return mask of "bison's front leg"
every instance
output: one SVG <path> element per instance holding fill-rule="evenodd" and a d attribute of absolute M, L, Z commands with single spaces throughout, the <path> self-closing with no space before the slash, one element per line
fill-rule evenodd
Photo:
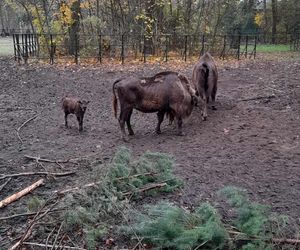
<path fill-rule="evenodd" d="M 182 126 L 183 122 L 181 117 L 178 117 L 177 122 L 177 135 L 182 136 L 184 135 L 182 131 Z"/>
<path fill-rule="evenodd" d="M 160 126 L 163 121 L 164 117 L 165 111 L 159 111 L 157 114 L 158 121 L 156 129 L 156 132 L 157 134 L 161 134 L 161 131 Z"/>

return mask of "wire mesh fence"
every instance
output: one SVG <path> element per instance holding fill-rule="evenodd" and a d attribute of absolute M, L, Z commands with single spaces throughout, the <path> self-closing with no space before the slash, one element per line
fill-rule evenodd
<path fill-rule="evenodd" d="M 197 34 L 164 34 L 152 36 L 148 36 L 141 34 L 126 33 L 115 35 L 105 34 L 95 35 L 75 34 L 71 40 L 69 34 L 42 34 L 18 33 L 13 35 L 15 60 L 27 62 L 27 60 L 31 58 L 47 60 L 52 64 L 64 60 L 72 60 L 77 64 L 86 60 L 92 60 L 101 63 L 113 60 L 119 61 L 123 64 L 129 61 L 138 60 L 145 62 L 154 58 L 166 62 L 175 59 L 187 61 L 188 59 L 203 54 L 206 50 L 216 57 L 224 58 L 233 57 L 239 60 L 242 58 L 255 58 L 258 44 L 264 44 L 272 37 L 267 37 L 261 34 L 239 34 L 219 35 Z M 281 37 L 277 36 L 277 41 L 290 45 L 290 50 L 298 50 L 300 36 L 285 34 Z"/>

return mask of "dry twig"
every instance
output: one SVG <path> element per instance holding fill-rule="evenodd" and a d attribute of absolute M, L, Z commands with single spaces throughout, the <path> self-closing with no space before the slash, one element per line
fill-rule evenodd
<path fill-rule="evenodd" d="M 29 122 L 33 120 L 38 117 L 38 115 L 34 115 L 36 116 L 30 118 L 24 122 L 21 126 L 16 129 L 17 135 L 19 139 L 21 142 L 22 144 L 23 142 L 22 138 L 21 138 L 19 133 L 22 127 L 23 127 Z"/>
<path fill-rule="evenodd" d="M 19 241 L 12 246 L 9 250 L 14 250 L 18 248 L 22 245 L 24 241 L 28 239 L 32 232 L 33 228 L 38 220 L 42 219 L 45 216 L 50 212 L 53 207 L 57 205 L 58 201 L 55 202 L 51 207 L 41 214 L 41 212 L 45 207 L 47 203 L 47 200 L 44 205 L 43 205 L 35 216 L 30 224 L 27 228 L 25 232 Z M 50 198 L 48 201 L 51 200 Z"/>
<path fill-rule="evenodd" d="M 0 208 L 4 207 L 9 204 L 20 198 L 25 195 L 32 191 L 41 185 L 44 184 L 44 179 L 40 179 L 40 180 L 34 183 L 28 187 L 22 190 L 21 191 L 10 196 L 1 201 L 0 202 Z"/>
<path fill-rule="evenodd" d="M 66 163 L 71 162 L 71 159 L 65 160 L 51 160 L 43 158 L 37 157 L 26 155 L 23 156 L 25 157 L 32 160 L 36 160 L 37 162 L 41 161 L 40 162 L 57 163 L 55 164 L 62 163 Z"/>
<path fill-rule="evenodd" d="M 134 191 L 131 191 L 127 192 L 121 194 L 125 196 L 131 195 L 135 193 L 140 193 L 154 189 L 163 187 L 167 186 L 167 183 L 165 182 L 161 183 L 155 183 L 148 185 L 145 186 L 141 188 Z"/>
<path fill-rule="evenodd" d="M 12 178 L 9 178 L 0 188 L 0 193 L 4 187 L 10 182 Z M 1 178 L 0 177 L 0 179 L 1 179 Z"/>
<path fill-rule="evenodd" d="M 249 98 L 241 99 L 237 100 L 237 102 L 244 101 L 249 101 L 263 99 L 269 99 L 277 97 L 274 95 L 269 95 L 267 96 L 260 96 Z"/>
<path fill-rule="evenodd" d="M 50 175 L 54 176 L 59 177 L 75 174 L 77 172 L 73 171 L 70 171 L 68 172 L 57 173 L 53 172 L 27 172 L 11 174 L 6 175 L 2 175 L 0 178 L 0 180 L 2 179 L 16 177 L 22 176 L 37 175 Z"/>
<path fill-rule="evenodd" d="M 23 242 L 23 245 L 26 245 L 40 247 L 45 247 L 47 246 L 45 244 L 37 243 L 27 242 Z M 63 249 L 78 250 L 87 250 L 84 248 L 76 247 L 64 246 L 63 245 Z M 47 245 L 49 247 L 53 247 L 55 249 L 59 246 L 51 245 Z"/>

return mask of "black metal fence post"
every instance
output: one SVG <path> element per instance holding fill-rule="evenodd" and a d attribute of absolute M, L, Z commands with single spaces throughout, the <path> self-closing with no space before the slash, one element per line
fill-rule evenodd
<path fill-rule="evenodd" d="M 256 54 L 257 40 L 257 35 L 255 35 L 254 49 L 253 51 L 254 59 L 256 58 Z"/>
<path fill-rule="evenodd" d="M 24 45 L 23 43 L 24 49 L 24 63 L 27 64 L 28 58 L 28 34 L 24 34 Z"/>
<path fill-rule="evenodd" d="M 204 54 L 205 44 L 205 36 L 203 33 L 201 41 L 202 45 L 200 53 L 200 57 Z"/>
<path fill-rule="evenodd" d="M 77 31 L 75 34 L 75 63 L 78 64 L 78 58 L 79 46 L 78 42 L 79 44 L 79 41 L 78 36 L 79 38 Z"/>
<path fill-rule="evenodd" d="M 165 62 L 168 62 L 168 48 L 169 38 L 167 34 L 165 37 Z"/>
<path fill-rule="evenodd" d="M 16 34 L 16 38 L 15 36 L 16 40 L 16 51 L 17 59 L 18 63 L 20 63 L 21 55 L 20 43 L 19 34 Z"/>
<path fill-rule="evenodd" d="M 146 37 L 144 36 L 143 52 L 143 62 L 146 63 Z"/>
<path fill-rule="evenodd" d="M 53 40 L 53 36 L 54 35 L 50 34 L 50 64 L 54 64 L 54 47 Z"/>
<path fill-rule="evenodd" d="M 241 36 L 239 33 L 238 38 L 238 42 L 237 55 L 237 59 L 240 60 L 240 50 L 241 40 Z"/>
<path fill-rule="evenodd" d="M 226 47 L 226 35 L 224 35 L 223 42 L 223 46 L 222 55 L 221 56 L 223 60 L 225 59 Z"/>
<path fill-rule="evenodd" d="M 15 55 L 17 55 L 16 50 L 16 41 L 15 34 L 13 34 L 13 38 L 14 50 L 14 56 L 15 62 L 17 60 L 17 56 Z"/>
<path fill-rule="evenodd" d="M 101 65 L 102 61 L 102 36 L 100 33 L 99 38 L 98 44 L 99 48 L 98 55 L 98 59 Z"/>
<path fill-rule="evenodd" d="M 184 50 L 184 60 L 186 63 L 187 59 L 187 43 L 188 37 L 189 36 L 185 35 Z"/>
<path fill-rule="evenodd" d="M 124 34 L 122 34 L 121 39 L 121 56 L 122 64 L 124 64 Z"/>
<path fill-rule="evenodd" d="M 246 35 L 246 39 L 245 52 L 245 58 L 247 58 L 248 50 L 248 35 Z"/>

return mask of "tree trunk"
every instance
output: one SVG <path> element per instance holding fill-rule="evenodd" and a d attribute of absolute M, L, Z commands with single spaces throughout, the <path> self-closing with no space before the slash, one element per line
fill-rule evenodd
<path fill-rule="evenodd" d="M 78 50 L 79 40 L 79 36 L 80 18 L 80 0 L 77 0 L 73 2 L 71 6 L 72 16 L 73 23 L 72 24 L 70 27 L 69 31 L 70 33 L 70 41 L 69 54 L 71 55 L 75 55 L 75 54 Z"/>
<path fill-rule="evenodd" d="M 272 28 L 272 44 L 275 44 L 276 43 L 277 27 L 277 0 L 272 0 Z"/>
<path fill-rule="evenodd" d="M 268 25 L 267 10 L 267 0 L 263 0 L 263 4 L 264 16 L 264 43 L 266 43 L 266 38 L 268 30 Z"/>

